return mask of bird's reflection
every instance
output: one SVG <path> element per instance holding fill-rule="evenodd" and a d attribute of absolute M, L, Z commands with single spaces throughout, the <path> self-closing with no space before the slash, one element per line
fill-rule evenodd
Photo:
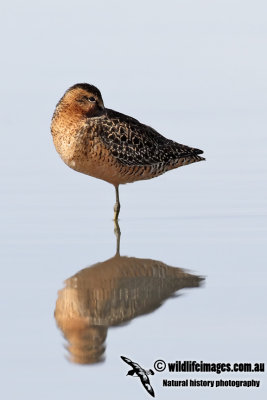
<path fill-rule="evenodd" d="M 120 230 L 118 224 L 115 224 L 115 231 L 117 238 L 117 251 L 114 257 L 81 270 L 65 281 L 65 287 L 59 291 L 55 311 L 55 317 L 58 326 L 62 331 L 68 342 L 67 348 L 70 354 L 70 361 L 81 364 L 90 364 L 102 361 L 105 348 L 105 341 L 109 327 L 120 325 L 129 321 L 136 317 L 156 310 L 163 302 L 177 291 L 184 288 L 198 287 L 202 281 L 201 277 L 187 273 L 183 269 L 169 266 L 160 261 L 149 259 L 121 256 L 119 252 L 120 242 Z"/>

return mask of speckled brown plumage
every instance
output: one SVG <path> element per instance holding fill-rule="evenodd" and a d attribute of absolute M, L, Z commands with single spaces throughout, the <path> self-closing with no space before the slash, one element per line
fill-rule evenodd
<path fill-rule="evenodd" d="M 166 138 L 152 128 L 141 123 L 136 119 L 104 107 L 100 91 L 94 86 L 87 84 L 77 84 L 68 89 L 57 105 L 52 120 L 51 129 L 56 149 L 66 164 L 70 167 L 80 172 L 106 181 L 112 184 L 117 188 L 119 185 L 136 181 L 154 178 L 172 169 L 205 159 L 198 154 L 204 153 L 200 150 L 180 144 Z"/>

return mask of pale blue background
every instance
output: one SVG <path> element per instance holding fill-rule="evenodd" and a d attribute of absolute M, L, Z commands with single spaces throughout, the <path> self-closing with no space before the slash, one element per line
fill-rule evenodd
<path fill-rule="evenodd" d="M 71 399 L 75 398 L 146 399 L 150 398 L 139 383 L 125 375 L 127 367 L 118 357 L 124 353 L 149 368 L 156 359 L 240 362 L 266 361 L 266 197 L 267 9 L 266 1 L 217 0 L 137 1 L 28 1 L 7 1 L 1 5 L 1 201 L 1 392 L 4 399 Z M 122 254 L 160 260 L 170 265 L 189 269 L 197 274 L 207 276 L 204 288 L 183 291 L 183 296 L 168 300 L 160 309 L 121 328 L 108 330 L 106 362 L 98 366 L 84 367 L 71 364 L 65 359 L 64 340 L 56 327 L 53 315 L 58 290 L 63 287 L 63 281 L 83 268 L 112 256 L 115 248 L 112 219 L 114 192 L 112 186 L 67 169 L 55 152 L 50 135 L 50 120 L 56 103 L 66 89 L 75 82 L 88 82 L 100 87 L 106 106 L 131 115 L 152 126 L 166 136 L 182 143 L 204 149 L 207 161 L 173 171 L 157 179 L 121 187 L 121 204 Z M 162 373 L 152 377 L 157 399 L 239 399 L 266 399 L 266 375 L 220 375 L 222 379 L 261 379 L 261 389 L 165 389 L 161 387 Z M 192 378 L 215 379 L 219 377 L 201 374 Z"/>

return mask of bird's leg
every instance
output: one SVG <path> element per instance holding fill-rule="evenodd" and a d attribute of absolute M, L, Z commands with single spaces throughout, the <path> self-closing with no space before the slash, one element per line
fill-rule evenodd
<path fill-rule="evenodd" d="M 120 254 L 120 241 L 121 233 L 120 228 L 118 222 L 119 221 L 114 219 L 114 231 L 116 238 L 116 255 L 119 256 Z"/>
<path fill-rule="evenodd" d="M 115 186 L 116 196 L 116 202 L 114 206 L 114 221 L 118 221 L 118 217 L 120 210 L 119 193 L 118 186 Z"/>

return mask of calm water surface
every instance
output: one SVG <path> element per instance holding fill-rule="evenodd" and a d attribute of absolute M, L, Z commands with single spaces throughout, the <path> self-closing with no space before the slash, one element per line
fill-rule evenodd
<path fill-rule="evenodd" d="M 5 224 L 2 240 L 3 267 L 1 284 L 2 340 L 2 356 L 4 387 L 10 398 L 58 398 L 70 399 L 75 396 L 105 398 L 149 398 L 139 381 L 125 376 L 129 368 L 119 357 L 123 355 L 139 363 L 146 368 L 153 368 L 154 360 L 163 359 L 167 361 L 190 360 L 217 362 L 265 362 L 266 310 L 265 231 L 266 219 L 260 194 L 262 186 L 259 180 L 260 172 L 257 167 L 245 179 L 241 174 L 222 171 L 211 157 L 210 161 L 172 172 L 157 180 L 126 186 L 121 189 L 122 207 L 120 225 L 121 230 L 120 253 L 116 253 L 116 236 L 111 218 L 114 199 L 114 189 L 107 184 L 73 173 L 62 165 L 54 175 L 43 171 L 27 173 L 32 160 L 14 174 L 11 166 L 7 186 L 9 191 L 4 194 L 3 220 Z M 162 379 L 229 379 L 228 374 L 185 374 L 180 378 L 175 374 L 156 373 L 150 379 L 157 397 L 173 399 L 177 396 L 175 388 L 162 388 Z M 198 389 L 182 388 L 183 398 L 215 397 L 212 389 Z M 260 389 L 238 389 L 243 397 L 249 399 L 253 390 L 263 394 L 265 377 L 258 375 L 262 385 Z M 216 389 L 216 397 L 224 399 L 228 389 Z M 237 379 L 252 379 L 251 374 L 234 374 Z M 255 193 L 245 188 L 248 183 Z"/>

